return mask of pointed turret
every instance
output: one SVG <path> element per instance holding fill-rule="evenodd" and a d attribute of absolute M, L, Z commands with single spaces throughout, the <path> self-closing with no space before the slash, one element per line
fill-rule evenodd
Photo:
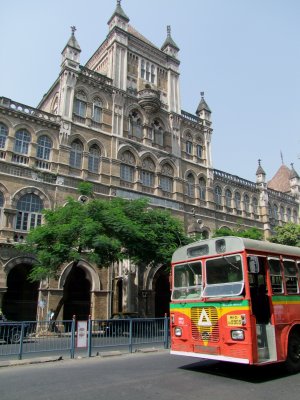
<path fill-rule="evenodd" d="M 258 167 L 256 173 L 256 178 L 257 176 L 256 182 L 259 184 L 265 184 L 266 173 L 265 172 L 261 165 L 261 161 L 259 158 L 258 163 Z"/>
<path fill-rule="evenodd" d="M 80 70 L 80 56 L 81 50 L 79 45 L 75 37 L 75 33 L 76 29 L 74 25 L 71 28 L 72 35 L 64 48 L 62 52 L 62 59 L 60 79 L 60 94 L 58 106 L 58 114 L 62 116 L 63 119 L 68 120 L 72 120 L 72 104 L 76 83 Z M 68 128 L 69 129 L 61 130 L 61 137 L 67 138 L 70 133 L 70 124 Z"/>
<path fill-rule="evenodd" d="M 201 99 L 196 111 L 196 115 L 205 120 L 206 120 L 210 121 L 211 115 L 211 111 L 204 98 L 204 92 L 201 92 Z"/>
<path fill-rule="evenodd" d="M 179 48 L 174 41 L 171 36 L 171 28 L 169 24 L 167 27 L 167 37 L 164 43 L 161 48 L 162 51 L 171 56 L 176 58 L 179 50 Z"/>
<path fill-rule="evenodd" d="M 70 68 L 78 70 L 79 69 L 80 61 L 80 57 L 81 49 L 76 39 L 75 35 L 76 27 L 72 25 L 71 29 L 72 33 L 70 38 L 67 43 L 62 52 L 62 62 L 61 66 L 63 70 L 64 67 L 70 67 Z"/>
<path fill-rule="evenodd" d="M 291 180 L 295 179 L 297 180 L 299 179 L 299 175 L 298 174 L 294 168 L 294 164 L 292 162 L 291 164 L 290 179 Z"/>
<path fill-rule="evenodd" d="M 294 168 L 294 164 L 292 162 L 291 165 L 291 169 L 289 178 L 291 190 L 292 194 L 293 194 L 299 198 L 300 198 L 300 178 L 298 174 Z"/>
<path fill-rule="evenodd" d="M 123 10 L 121 6 L 121 0 L 117 0 L 117 5 L 115 10 L 108 22 L 109 28 L 109 30 L 111 30 L 116 26 L 127 31 L 128 29 L 129 18 L 128 17 Z"/>

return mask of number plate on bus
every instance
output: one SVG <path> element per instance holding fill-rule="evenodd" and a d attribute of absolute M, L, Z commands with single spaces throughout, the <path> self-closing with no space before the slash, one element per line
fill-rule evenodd
<path fill-rule="evenodd" d="M 241 326 L 242 324 L 242 319 L 241 315 L 227 315 L 227 325 L 230 326 Z"/>

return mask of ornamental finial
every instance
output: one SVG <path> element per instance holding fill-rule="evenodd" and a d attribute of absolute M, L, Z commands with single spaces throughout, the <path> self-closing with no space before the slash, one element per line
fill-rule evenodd
<path fill-rule="evenodd" d="M 71 26 L 72 36 L 74 36 L 76 29 L 76 27 L 75 26 Z"/>

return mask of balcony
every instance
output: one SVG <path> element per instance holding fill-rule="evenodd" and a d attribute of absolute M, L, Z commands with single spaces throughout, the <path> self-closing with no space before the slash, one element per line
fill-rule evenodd
<path fill-rule="evenodd" d="M 160 95 L 159 91 L 154 90 L 150 88 L 146 87 L 146 88 L 138 92 L 138 104 L 149 114 L 151 114 L 157 111 L 161 106 Z"/>

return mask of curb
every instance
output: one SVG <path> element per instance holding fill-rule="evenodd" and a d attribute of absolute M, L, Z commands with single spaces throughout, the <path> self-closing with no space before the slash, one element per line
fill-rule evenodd
<path fill-rule="evenodd" d="M 57 356 L 55 357 L 44 357 L 28 359 L 16 360 L 11 360 L 1 361 L 0 364 L 0 368 L 3 367 L 17 366 L 21 365 L 34 364 L 52 362 L 64 360 L 62 356 Z"/>

